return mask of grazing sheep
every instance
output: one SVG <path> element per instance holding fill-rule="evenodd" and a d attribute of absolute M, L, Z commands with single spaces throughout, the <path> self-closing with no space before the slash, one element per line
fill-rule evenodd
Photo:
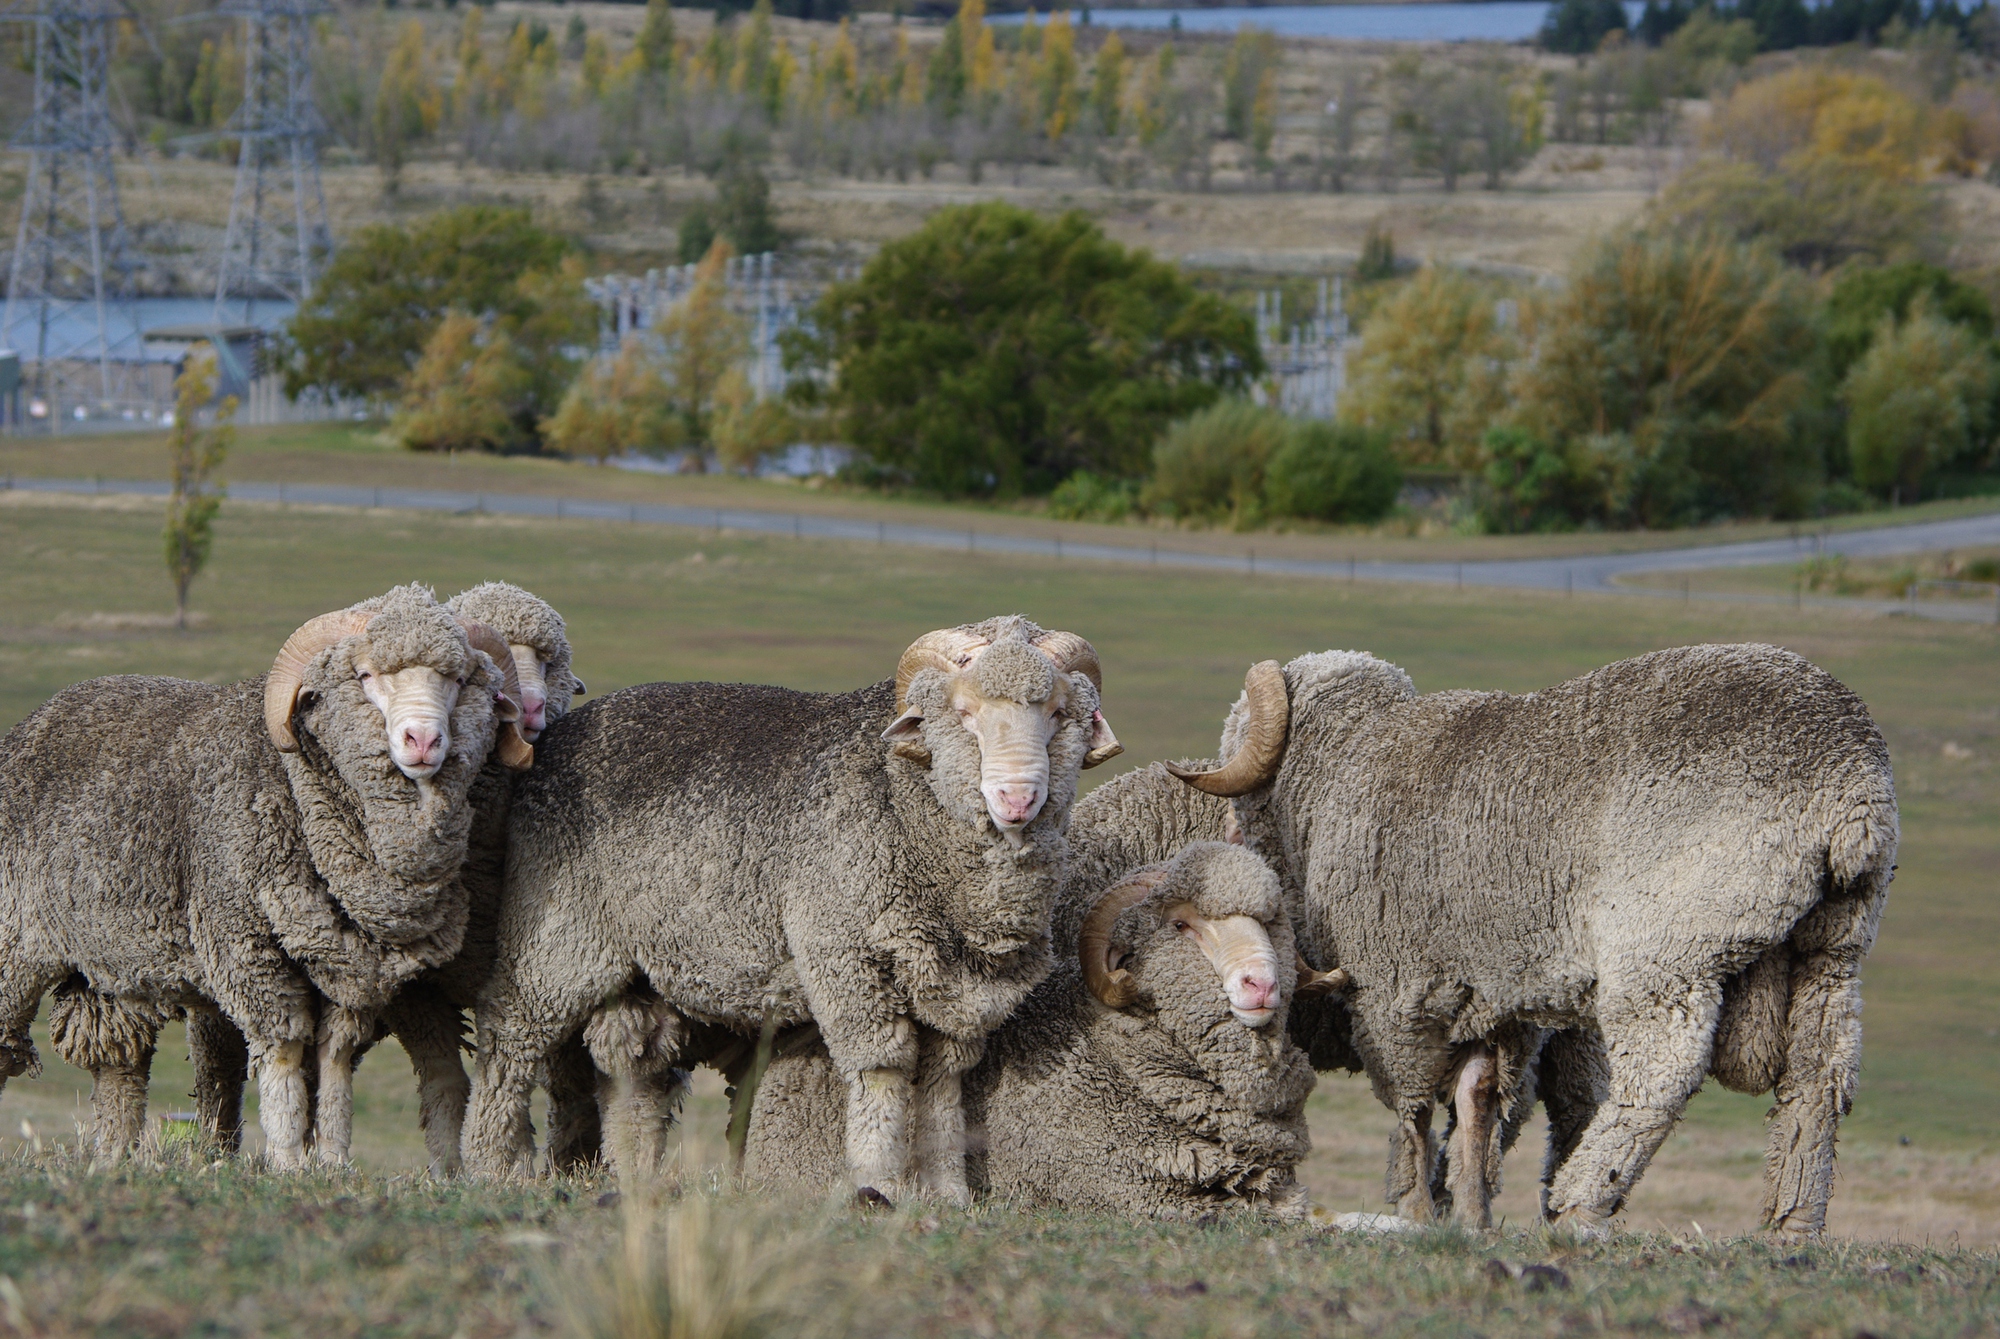
<path fill-rule="evenodd" d="M 678 1067 L 699 1060 L 703 1038 L 816 1020 L 849 1087 L 848 1160 L 856 1183 L 893 1195 L 913 1184 L 955 1200 L 966 1196 L 958 1078 L 977 1061 L 986 1036 L 1048 971 L 1049 918 L 1066 851 L 1063 830 L 1080 770 L 1119 750 L 1099 710 L 1097 657 L 1084 639 L 1009 617 L 925 635 L 902 655 L 894 681 L 838 696 L 748 685 L 654 684 L 620 691 L 564 718 L 543 737 L 543 765 L 515 793 L 497 972 L 478 1009 L 478 1071 L 465 1134 L 465 1164 L 477 1174 L 526 1173 L 534 1154 L 526 1100 L 537 1067 L 605 1001 L 640 989 L 654 1006 L 624 1020 L 598 1066 L 632 1079 L 633 1050 Z"/>
<path fill-rule="evenodd" d="M 418 586 L 395 589 L 370 608 L 320 616 L 293 633 L 264 679 L 225 686 L 132 676 L 87 681 L 58 694 L 9 734 L 0 763 L 0 821 L 14 837 L 0 857 L 0 1080 L 38 1067 L 28 1030 L 42 993 L 60 986 L 51 1028 L 58 1045 L 93 1072 L 97 1146 L 114 1157 L 137 1138 L 157 1026 L 176 1010 L 190 1010 L 202 1107 L 226 1138 L 228 1076 L 256 1062 L 264 1130 L 274 1163 L 297 1167 L 307 1155 L 306 1047 L 318 1044 L 318 1095 L 311 1131 L 321 1159 L 344 1160 L 351 1123 L 351 1057 L 398 986 L 457 953 L 467 917 L 456 879 L 472 816 L 467 792 L 490 752 L 524 767 L 533 753 L 512 729 L 514 685 L 505 645 L 487 629 L 457 621 Z M 218 1012 L 248 1043 L 233 1051 Z"/>
<path fill-rule="evenodd" d="M 1285 1018 L 1295 956 L 1278 882 L 1266 865 L 1237 845 L 1196 841 L 1164 864 L 1146 865 L 1087 895 L 1066 882 L 1056 968 L 989 1040 L 986 1056 L 965 1081 L 974 1184 L 985 1194 L 1018 1203 L 1187 1220 L 1218 1210 L 1249 1209 L 1281 1218 L 1302 1218 L 1309 1205 L 1294 1170 L 1310 1146 L 1302 1109 L 1313 1084 L 1312 1067 L 1287 1037 Z M 780 1049 L 756 1090 L 748 1127 L 744 1171 L 755 1181 L 831 1187 L 842 1179 L 843 1085 L 810 1030 Z"/>
<path fill-rule="evenodd" d="M 1596 1232 L 1615 1214 L 1706 1074 L 1747 1092 L 1776 1088 L 1766 1169 L 1765 1224 L 1786 1234 L 1818 1234 L 1831 1189 L 1836 1124 L 1851 1102 L 1860 1049 L 1858 968 L 1873 941 L 1893 868 L 1899 823 L 1887 749 L 1860 699 L 1824 672 L 1778 647 L 1686 647 L 1624 661 L 1532 695 L 1448 691 L 1420 697 L 1403 671 L 1363 653 L 1332 652 L 1254 666 L 1225 727 L 1220 768 L 1176 772 L 1211 795 L 1233 796 L 1246 841 L 1279 869 L 1304 954 L 1349 976 L 1352 1037 L 1379 1095 L 1401 1118 L 1389 1189 L 1406 1217 L 1431 1216 L 1431 1109 L 1471 1047 L 1513 1028 L 1574 1029 L 1602 1040 L 1603 1096 L 1553 1177 L 1545 1204 L 1556 1221 Z M 1588 1042 L 1555 1068 L 1571 1110 L 1597 1101 Z M 1464 1221 L 1484 1221 L 1473 1129 L 1462 1152 L 1454 1210 Z"/>

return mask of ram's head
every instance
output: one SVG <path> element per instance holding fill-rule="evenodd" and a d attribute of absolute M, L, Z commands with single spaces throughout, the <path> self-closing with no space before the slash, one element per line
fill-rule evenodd
<path fill-rule="evenodd" d="M 961 781 L 972 782 L 995 829 L 1013 846 L 1024 843 L 1024 831 L 1042 812 L 1053 794 L 1073 798 L 1076 771 L 1107 761 L 1122 750 L 1099 706 L 1101 674 L 1095 650 L 1075 633 L 1045 631 L 1021 618 L 1003 618 L 926 634 L 905 650 L 896 672 L 896 717 L 883 734 L 897 756 L 934 771 L 934 787 L 949 804 Z"/>
<path fill-rule="evenodd" d="M 1229 1019 L 1256 1030 L 1281 1017 L 1288 996 L 1298 984 L 1292 938 L 1276 876 L 1252 854 L 1228 843 L 1191 843 L 1169 862 L 1138 868 L 1100 895 L 1085 918 L 1078 937 L 1079 963 L 1086 988 L 1102 1004 L 1114 1010 L 1140 1006 L 1173 1016 L 1191 1039 L 1204 1036 Z"/>
<path fill-rule="evenodd" d="M 564 620 L 550 604 L 518 586 L 496 580 L 473 587 L 452 598 L 446 606 L 461 618 L 484 624 L 505 639 L 519 688 L 520 734 L 531 745 L 549 725 L 568 712 L 573 696 L 586 692 L 583 681 L 574 674 Z"/>
<path fill-rule="evenodd" d="M 520 771 L 532 763 L 532 750 L 518 733 L 520 690 L 508 644 L 483 623 L 453 618 L 429 600 L 428 592 L 405 587 L 360 607 L 319 616 L 297 629 L 283 645 L 266 680 L 264 699 L 266 731 L 279 752 L 295 752 L 300 746 L 293 722 L 314 663 L 331 650 L 333 659 L 316 672 L 351 675 L 363 697 L 379 714 L 390 760 L 406 776 L 421 783 L 435 776 L 452 750 L 452 724 L 463 691 L 473 681 L 492 694 L 492 707 L 501 724 L 493 748 L 504 765 Z"/>

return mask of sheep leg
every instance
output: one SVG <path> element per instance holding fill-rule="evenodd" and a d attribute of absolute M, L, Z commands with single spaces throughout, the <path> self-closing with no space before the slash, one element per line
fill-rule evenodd
<path fill-rule="evenodd" d="M 267 1157 L 277 1170 L 299 1170 L 305 1168 L 309 1110 L 304 1060 L 306 1043 L 297 1039 L 272 1043 L 250 1044 L 258 1083 L 260 1111 L 258 1120 L 265 1139 Z"/>
<path fill-rule="evenodd" d="M 41 1062 L 32 1038 L 32 1026 L 44 994 L 66 975 L 61 969 L 37 968 L 17 962 L 10 951 L 0 950 L 0 1090 L 4 1090 L 7 1080 L 18 1075 L 38 1076 L 41 1072 Z"/>
<path fill-rule="evenodd" d="M 1873 940 L 1885 887 L 1874 895 L 1825 900 L 1794 929 L 1791 941 L 1794 955 L 1785 1072 L 1778 1081 L 1768 1134 L 1763 1222 L 1767 1228 L 1786 1237 L 1817 1237 L 1823 1230 L 1835 1172 L 1835 1145 L 1839 1121 L 1850 1109 L 1858 1074 L 1862 1040 L 1859 966 Z"/>
<path fill-rule="evenodd" d="M 1556 1222 L 1591 1235 L 1603 1234 L 1705 1077 L 1721 1002 L 1720 971 L 1682 986 L 1682 994 L 1632 999 L 1611 991 L 1600 997 L 1600 1024 L 1610 1064 L 1608 1100 L 1596 1111 L 1573 1153 L 1553 1179 L 1548 1198 Z"/>
<path fill-rule="evenodd" d="M 92 1074 L 92 1124 L 90 1135 L 94 1166 L 116 1165 L 138 1142 L 143 1132 L 151 1064 L 156 1050 L 160 1010 L 92 990 L 80 975 L 63 984 L 55 993 L 48 1022 L 52 1044 L 65 1061 Z"/>
<path fill-rule="evenodd" d="M 603 1136 L 599 1107 L 598 1072 L 581 1038 L 573 1037 L 557 1046 L 547 1060 L 547 1088 L 549 1099 L 547 1154 L 550 1169 L 559 1172 L 575 1172 L 601 1159 Z"/>
<path fill-rule="evenodd" d="M 599 1009 L 583 1030 L 583 1042 L 595 1067 L 603 1076 L 599 1086 L 600 1123 L 605 1154 L 621 1181 L 657 1177 L 665 1165 L 668 1137 L 675 1122 L 687 1075 L 676 1067 L 688 1035 L 685 1021 L 672 1006 L 643 988 Z"/>
<path fill-rule="evenodd" d="M 900 1198 L 908 1170 L 912 1111 L 915 1102 L 911 1075 L 894 1068 L 871 1068 L 850 1077 L 846 1121 L 846 1145 L 851 1180 L 857 1189 L 873 1189 L 894 1201 Z"/>
<path fill-rule="evenodd" d="M 1550 1219 L 1550 1188 L 1559 1170 L 1567 1163 L 1608 1092 L 1609 1072 L 1603 1045 L 1595 1035 L 1578 1029 L 1554 1033 L 1543 1047 L 1538 1067 L 1537 1088 L 1548 1118 L 1548 1141 L 1541 1174 L 1540 1207 L 1543 1218 Z"/>
<path fill-rule="evenodd" d="M 1448 1147 L 1448 1171 L 1452 1221 L 1462 1226 L 1483 1230 L 1491 1227 L 1489 1157 L 1497 1116 L 1497 1062 L 1490 1048 L 1478 1047 L 1465 1059 L 1453 1088 L 1454 1120 Z"/>
<path fill-rule="evenodd" d="M 372 1024 L 353 1010 L 335 1006 L 326 1009 L 318 1036 L 318 1087 L 314 1108 L 313 1131 L 314 1155 L 321 1164 L 346 1166 L 351 1148 L 353 1095 L 352 1076 L 356 1052 L 362 1040 L 372 1033 Z"/>
<path fill-rule="evenodd" d="M 187 1017 L 188 1040 L 195 1081 L 194 1096 L 198 1124 L 204 1136 L 222 1153 L 234 1156 L 241 1148 L 243 1091 L 248 1076 L 249 1052 L 241 1031 L 218 1011 L 207 1008 L 190 1008 Z"/>
<path fill-rule="evenodd" d="M 1434 1104 L 1428 1096 L 1412 1097 L 1404 1096 L 1397 1099 L 1398 1128 L 1391 1136 L 1390 1159 L 1386 1198 L 1395 1205 L 1398 1214 L 1413 1221 L 1427 1223 L 1434 1221 L 1435 1211 L 1431 1187 L 1437 1152 L 1431 1129 Z"/>
<path fill-rule="evenodd" d="M 966 1134 L 962 1095 L 962 1076 L 980 1059 L 983 1043 L 961 1041 L 926 1031 L 920 1034 L 919 1060 L 914 1085 L 914 1129 L 912 1141 L 916 1185 L 921 1192 L 962 1208 L 971 1201 L 966 1172 Z"/>
<path fill-rule="evenodd" d="M 425 1140 L 429 1175 L 437 1179 L 455 1175 L 459 1165 L 459 1148 L 470 1083 L 461 1060 L 461 1015 L 459 1009 L 431 990 L 414 988 L 403 991 L 389 1009 L 386 1022 L 409 1056 L 419 1084 L 419 1117 Z"/>

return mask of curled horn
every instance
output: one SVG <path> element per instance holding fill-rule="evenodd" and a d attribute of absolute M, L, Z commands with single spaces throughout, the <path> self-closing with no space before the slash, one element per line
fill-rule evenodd
<path fill-rule="evenodd" d="M 919 638 L 908 647 L 900 658 L 895 675 L 896 706 L 899 716 L 906 707 L 909 684 L 920 671 L 934 667 L 950 675 L 970 664 L 989 643 L 984 639 L 954 628 L 930 632 Z"/>
<path fill-rule="evenodd" d="M 291 725 L 305 668 L 321 651 L 347 637 L 363 631 L 373 615 L 368 612 L 345 610 L 317 616 L 295 630 L 282 645 L 267 677 L 264 696 L 264 714 L 268 737 L 280 753 L 296 752 L 300 745 Z"/>
<path fill-rule="evenodd" d="M 1288 727 L 1289 703 L 1281 666 L 1274 659 L 1254 664 L 1246 674 L 1244 693 L 1249 711 L 1245 737 L 1235 754 L 1219 767 L 1204 772 L 1187 769 L 1166 762 L 1167 771 L 1195 789 L 1221 798 L 1239 797 L 1269 782 L 1276 774 L 1284 750 Z"/>
<path fill-rule="evenodd" d="M 1296 959 L 1297 984 L 1295 992 L 1301 995 L 1311 994 L 1318 995 L 1339 993 L 1348 989 L 1352 983 L 1351 974 L 1344 968 L 1336 968 L 1328 972 L 1317 972 L 1308 965 L 1301 954 Z"/>
<path fill-rule="evenodd" d="M 457 619 L 472 647 L 486 654 L 502 672 L 501 693 L 517 717 L 522 697 L 511 649 L 503 637 L 486 624 L 469 619 Z M 533 763 L 533 748 L 520 734 L 517 722 L 503 715 L 495 743 L 495 754 L 504 767 L 512 771 L 526 771 Z"/>
<path fill-rule="evenodd" d="M 1146 898 L 1166 876 L 1166 866 L 1156 865 L 1136 871 L 1120 884 L 1102 895 L 1089 913 L 1079 933 L 1079 958 L 1086 986 L 1096 999 L 1110 1008 L 1123 1008 L 1136 1000 L 1137 988 L 1126 969 L 1112 967 L 1109 962 L 1110 934 L 1112 926 L 1123 912 Z"/>
<path fill-rule="evenodd" d="M 1101 692 L 1102 686 L 1101 668 L 1097 653 L 1086 639 L 1068 631 L 1053 631 L 1046 633 L 1035 642 L 1036 647 L 1049 657 L 1060 672 L 1083 672 Z"/>

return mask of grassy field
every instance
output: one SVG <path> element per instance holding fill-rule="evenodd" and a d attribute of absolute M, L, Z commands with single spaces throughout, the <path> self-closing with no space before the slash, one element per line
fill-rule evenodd
<path fill-rule="evenodd" d="M 1345 527 L 1298 522 L 1292 531 L 1241 533 L 1136 521 L 1119 524 L 1050 521 L 1039 499 L 1007 504 L 954 502 L 730 475 L 661 475 L 626 471 L 550 457 L 424 454 L 398 449 L 373 426 L 322 424 L 241 430 L 225 470 L 225 476 L 264 483 L 321 483 L 494 493 L 531 493 L 620 502 L 769 510 L 1037 536 L 1142 547 L 1151 542 L 1238 556 L 1253 552 L 1268 558 L 1465 561 L 1642 551 L 1796 536 L 1801 523 L 1760 521 L 1733 522 L 1683 530 L 1487 536 L 1455 533 L 1433 522 L 1398 516 L 1374 527 Z M 168 473 L 162 433 L 126 433 L 105 436 L 56 438 L 0 437 L 0 477 L 164 479 Z M 1808 533 L 1934 520 L 2000 510 L 2000 497 L 1962 499 L 1837 517 L 1803 525 Z"/>
<path fill-rule="evenodd" d="M 1408 667 L 1421 687 L 1535 688 L 1627 654 L 1700 640 L 1775 640 L 1827 666 L 1869 700 L 1895 755 L 1905 828 L 1900 873 L 1866 978 L 1868 1046 L 1861 1090 L 1844 1136 L 1833 1245 L 1786 1259 L 1755 1243 L 1715 1244 L 1755 1225 L 1764 1100 L 1705 1091 L 1632 1200 L 1629 1237 L 1584 1250 L 1517 1233 L 1368 1242 L 1250 1226 L 1136 1227 L 1054 1216 L 897 1214 L 881 1219 L 681 1197 L 668 1212 L 711 1215 L 687 1240 L 744 1241 L 750 1265 L 640 1241 L 616 1251 L 626 1218 L 593 1182 L 511 1191 L 422 1185 L 409 1067 L 389 1046 L 360 1068 L 355 1175 L 279 1183 L 196 1164 L 87 1175 L 65 1151 L 89 1081 L 57 1063 L 0 1097 L 0 1321 L 31 1334 L 103 1333 L 666 1333 L 598 1325 L 587 1310 L 619 1292 L 595 1272 L 612 1258 L 737 1280 L 776 1260 L 767 1288 L 856 1333 L 1607 1333 L 1982 1334 L 2000 1324 L 2000 907 L 1991 896 L 2000 724 L 1993 629 L 1812 610 L 1199 576 L 614 525 L 226 505 L 190 632 L 174 634 L 152 504 L 1 494 L 0 724 L 19 719 L 60 686 L 91 675 L 142 670 L 220 680 L 259 673 L 284 635 L 308 616 L 413 578 L 448 592 L 489 576 L 523 581 L 562 607 L 593 691 L 659 678 L 751 679 L 830 689 L 878 679 L 921 630 L 1014 609 L 1090 636 L 1106 664 L 1106 710 L 1130 751 L 1107 771 L 1210 748 L 1247 663 L 1336 645 L 1371 650 Z M 1378 1209 L 1388 1120 L 1361 1083 L 1326 1079 L 1313 1099 L 1309 1187 L 1328 1210 Z M 718 1185 L 720 1097 L 708 1078 L 689 1107 L 682 1189 Z M 1532 1132 L 1512 1159 L 1500 1212 L 1516 1227 L 1532 1220 L 1538 1151 Z M 153 1088 L 156 1111 L 186 1107 L 186 1061 L 167 1037 Z M 1534 1291 L 1505 1267 L 1550 1258 L 1571 1286 Z"/>

